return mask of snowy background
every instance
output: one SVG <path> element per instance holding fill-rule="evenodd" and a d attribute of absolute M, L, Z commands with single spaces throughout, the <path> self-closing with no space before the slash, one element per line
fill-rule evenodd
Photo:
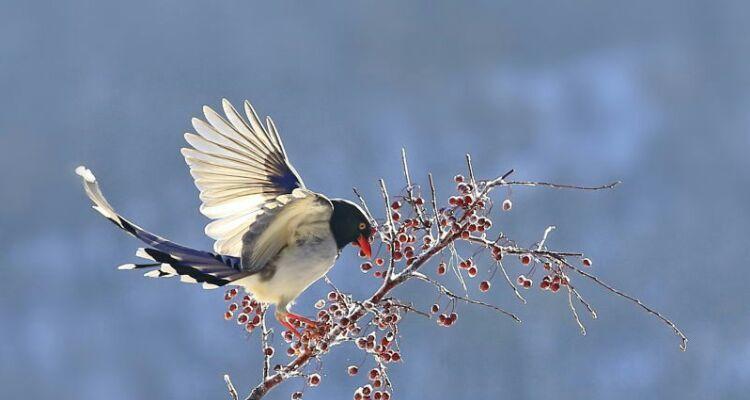
<path fill-rule="evenodd" d="M 601 315 L 596 322 L 584 317 L 590 333 L 581 338 L 562 298 L 533 292 L 524 307 L 499 283 L 486 297 L 520 314 L 523 326 L 481 309 L 462 307 L 459 325 L 447 330 L 415 316 L 403 323 L 404 363 L 392 369 L 398 399 L 502 398 L 507 399 L 672 399 L 745 399 L 750 388 L 750 347 L 747 278 L 750 165 L 750 3 L 742 1 L 516 2 L 277 2 L 270 6 L 248 1 L 7 1 L 3 3 L 0 23 L 0 397 L 10 399 L 228 399 L 221 375 L 229 372 L 243 395 L 261 376 L 257 340 L 223 319 L 223 295 L 167 280 L 149 280 L 113 267 L 133 260 L 136 243 L 90 209 L 73 169 L 83 162 L 96 173 L 113 205 L 139 224 L 183 244 L 209 249 L 196 191 L 179 152 L 191 116 L 198 116 L 202 105 L 219 106 L 222 96 L 238 103 L 249 97 L 260 113 L 274 116 L 291 158 L 310 189 L 348 198 L 356 185 L 375 203 L 379 176 L 400 185 L 399 148 L 407 147 L 415 177 L 423 181 L 428 170 L 438 177 L 440 193 L 448 193 L 451 176 L 464 168 L 463 153 L 472 153 L 478 174 L 489 178 L 515 167 L 517 178 L 595 184 L 620 179 L 625 183 L 614 192 L 583 193 L 520 189 L 513 192 L 514 210 L 495 223 L 524 245 L 534 243 L 548 224 L 558 225 L 548 245 L 565 250 L 582 249 L 595 260 L 596 274 L 636 295 L 677 321 L 690 338 L 688 353 L 679 352 L 677 338 L 665 326 L 628 303 L 590 285 L 578 283 Z M 328 358 L 321 387 L 306 392 L 306 399 L 345 399 L 362 380 L 346 377 L 345 365 L 362 361 L 361 355 L 342 346 Z M 330 276 L 343 290 L 363 294 L 375 286 L 372 278 L 361 274 L 350 248 Z M 320 282 L 301 297 L 296 310 L 312 314 L 312 301 L 327 290 Z M 403 298 L 432 303 L 424 287 L 414 283 L 400 292 Z M 293 380 L 268 397 L 282 400 L 303 384 Z"/>

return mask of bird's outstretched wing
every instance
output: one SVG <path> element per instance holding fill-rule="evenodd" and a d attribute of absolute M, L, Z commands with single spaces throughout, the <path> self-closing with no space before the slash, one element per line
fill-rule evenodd
<path fill-rule="evenodd" d="M 264 127 L 250 103 L 245 101 L 244 105 L 247 121 L 242 117 L 225 98 L 221 103 L 226 119 L 207 106 L 203 108 L 205 121 L 194 117 L 192 124 L 197 134 L 185 133 L 185 139 L 194 148 L 183 148 L 181 152 L 185 158 L 200 194 L 201 204 L 200 211 L 213 221 L 206 226 L 205 233 L 216 241 L 213 249 L 220 254 L 239 257 L 242 252 L 243 236 L 256 221 L 269 219 L 264 214 L 277 214 L 273 210 L 284 205 L 294 198 L 293 192 L 297 189 L 302 193 L 308 193 L 301 179 L 289 161 L 273 121 L 268 116 Z"/>

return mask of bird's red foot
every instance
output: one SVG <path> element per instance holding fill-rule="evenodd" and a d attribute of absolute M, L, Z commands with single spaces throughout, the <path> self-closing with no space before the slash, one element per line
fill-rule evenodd
<path fill-rule="evenodd" d="M 298 338 L 302 338 L 303 334 L 307 333 L 309 338 L 315 338 L 321 336 L 321 335 L 318 331 L 321 325 L 320 323 L 303 316 L 294 313 L 286 312 L 277 312 L 276 317 L 280 324 L 286 328 Z M 299 324 L 304 324 L 304 329 L 302 333 L 298 331 L 295 322 Z"/>
<path fill-rule="evenodd" d="M 295 321 L 304 324 L 305 326 L 303 333 L 307 332 L 312 336 L 318 336 L 316 332 L 320 325 L 319 323 L 303 316 L 288 312 L 277 312 L 275 315 L 280 324 L 286 328 L 299 339 L 303 336 L 297 329 L 294 323 Z"/>

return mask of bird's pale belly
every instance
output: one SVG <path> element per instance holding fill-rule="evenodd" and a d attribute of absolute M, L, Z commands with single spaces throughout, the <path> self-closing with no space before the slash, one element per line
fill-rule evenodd
<path fill-rule="evenodd" d="M 308 287 L 323 276 L 333 265 L 338 255 L 338 250 L 334 240 L 330 234 L 319 235 L 314 232 L 297 232 L 292 242 L 280 252 L 278 257 L 271 262 L 266 268 L 272 268 L 273 272 L 255 274 L 235 282 L 238 286 L 242 286 L 252 293 L 256 299 L 263 302 L 276 304 L 280 308 L 285 308 Z"/>

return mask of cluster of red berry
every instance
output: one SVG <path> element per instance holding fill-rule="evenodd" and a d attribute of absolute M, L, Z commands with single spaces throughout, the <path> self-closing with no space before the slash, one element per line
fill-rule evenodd
<path fill-rule="evenodd" d="M 236 319 L 237 323 L 244 326 L 247 332 L 251 332 L 261 324 L 261 319 L 262 307 L 261 303 L 254 299 L 250 295 L 245 295 L 240 303 L 232 302 L 228 305 L 228 308 L 223 317 L 227 320 L 232 320 L 236 312 L 237 314 Z M 233 288 L 226 291 L 224 297 L 227 302 L 232 301 L 239 293 L 237 288 Z"/>
<path fill-rule="evenodd" d="M 385 378 L 379 368 L 372 368 L 369 372 L 367 377 L 370 383 L 359 387 L 355 389 L 353 397 L 354 400 L 389 400 L 391 397 L 390 393 L 385 389 Z M 351 376 L 357 375 L 359 368 L 353 365 L 347 368 L 347 373 Z"/>

